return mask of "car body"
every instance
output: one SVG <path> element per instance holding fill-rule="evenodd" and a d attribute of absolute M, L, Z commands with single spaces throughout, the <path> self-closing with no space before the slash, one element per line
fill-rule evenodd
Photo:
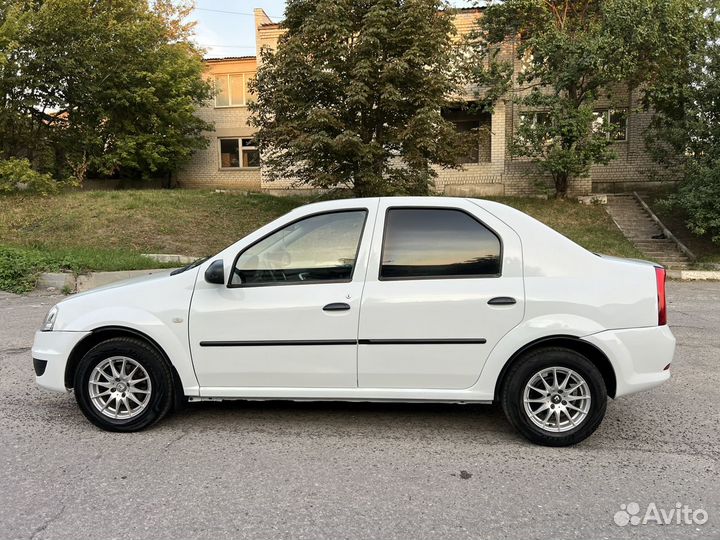
<path fill-rule="evenodd" d="M 555 445 L 572 444 L 590 435 L 604 415 L 606 396 L 614 398 L 653 387 L 667 380 L 676 342 L 665 321 L 665 271 L 651 263 L 595 255 L 520 211 L 496 202 L 448 197 L 392 197 L 328 201 L 300 207 L 252 233 L 215 256 L 180 271 L 169 271 L 71 296 L 54 307 L 31 348 L 39 386 L 60 392 L 73 388 L 85 415 L 106 430 L 130 431 L 148 426 L 168 411 L 172 400 L 259 399 L 502 403 L 512 423 L 534 442 Z M 125 377 L 134 366 L 147 378 L 144 383 Z M 562 392 L 578 385 L 566 405 Z M 160 405 L 142 397 L 162 393 Z"/>

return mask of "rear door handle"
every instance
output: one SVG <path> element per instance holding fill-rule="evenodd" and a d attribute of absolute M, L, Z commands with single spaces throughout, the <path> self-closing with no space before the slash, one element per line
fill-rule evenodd
<path fill-rule="evenodd" d="M 340 302 L 336 302 L 338 303 L 332 303 L 328 304 L 323 307 L 323 311 L 343 311 L 350 310 L 351 308 L 349 304 Z"/>
<path fill-rule="evenodd" d="M 516 300 L 511 297 L 502 296 L 500 297 L 495 297 L 486 302 L 490 305 L 511 305 L 516 304 Z"/>

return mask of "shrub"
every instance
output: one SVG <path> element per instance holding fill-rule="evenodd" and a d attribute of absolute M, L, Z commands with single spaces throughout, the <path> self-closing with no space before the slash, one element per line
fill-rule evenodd
<path fill-rule="evenodd" d="M 714 243 L 720 244 L 720 160 L 710 161 L 708 163 L 691 163 L 684 180 L 680 185 L 677 193 L 670 197 L 666 203 L 669 207 L 677 206 L 685 210 L 689 216 L 686 223 L 689 230 L 698 235 L 708 235 Z"/>
<path fill-rule="evenodd" d="M 16 293 L 24 293 L 33 289 L 39 273 L 55 265 L 48 258 L 38 251 L 4 247 L 0 247 L 0 290 L 8 291 Z"/>
<path fill-rule="evenodd" d="M 27 159 L 10 158 L 6 160 L 0 160 L 0 194 L 17 193 L 30 193 L 44 195 L 54 194 L 59 190 L 59 184 L 48 174 L 40 173 L 32 169 L 30 163 Z"/>

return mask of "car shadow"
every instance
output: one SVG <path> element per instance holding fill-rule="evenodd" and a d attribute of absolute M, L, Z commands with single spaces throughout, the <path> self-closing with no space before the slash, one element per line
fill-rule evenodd
<path fill-rule="evenodd" d="M 264 432 L 291 433 L 342 434 L 347 436 L 380 437 L 427 434 L 436 437 L 440 435 L 450 438 L 460 436 L 476 437 L 480 434 L 504 434 L 503 439 L 515 439 L 516 435 L 499 406 L 471 404 L 368 402 L 345 402 L 325 401 L 313 402 L 228 400 L 230 401 L 190 403 L 164 420 L 162 424 L 178 429 L 198 430 L 247 431 L 260 430 Z"/>

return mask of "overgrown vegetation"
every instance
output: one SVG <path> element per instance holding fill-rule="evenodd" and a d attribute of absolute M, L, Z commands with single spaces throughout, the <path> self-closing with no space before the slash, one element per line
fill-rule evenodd
<path fill-rule="evenodd" d="M 604 100 L 606 107 L 619 109 L 619 114 L 627 114 L 628 95 L 635 90 L 640 91 L 645 106 L 654 105 L 652 98 L 660 95 L 656 84 L 685 63 L 703 39 L 704 9 L 710 4 L 705 0 L 545 0 L 506 0 L 490 4 L 479 21 L 478 37 L 488 74 L 501 72 L 498 65 L 509 61 L 496 53 L 498 46 L 509 39 L 516 43 L 514 60 L 521 64 L 512 98 L 524 110 L 510 146 L 512 155 L 527 157 L 536 165 L 539 172 L 552 177 L 557 196 L 564 197 L 573 179 L 587 175 L 592 165 L 608 163 L 616 157 L 611 145 L 617 130 L 609 115 L 605 118 L 595 115 L 598 99 Z M 494 84 L 508 84 L 501 78 L 495 78 Z"/>
<path fill-rule="evenodd" d="M 59 189 L 59 184 L 54 180 L 50 174 L 37 172 L 31 167 L 30 162 L 26 159 L 11 158 L 7 160 L 0 159 L 0 194 L 4 194 L 24 192 L 31 194 L 46 195 L 57 193 Z"/>
<path fill-rule="evenodd" d="M 654 99 L 657 113 L 648 135 L 648 143 L 658 161 L 669 169 L 674 177 L 681 179 L 677 191 L 665 200 L 666 207 L 676 210 L 683 214 L 687 228 L 698 236 L 705 236 L 720 246 L 720 8 L 705 9 L 705 24 L 697 31 L 702 38 L 701 45 L 690 57 L 687 63 L 678 65 L 664 76 L 658 92 Z"/>
<path fill-rule="evenodd" d="M 37 248 L 0 246 L 0 289 L 16 293 L 23 293 L 28 292 L 34 288 L 38 274 L 42 272 L 57 272 L 64 271 L 78 274 L 95 270 L 111 271 L 116 270 L 129 270 L 159 268 L 166 266 L 172 266 L 158 263 L 137 253 L 125 250 L 104 250 L 81 248 Z"/>
<path fill-rule="evenodd" d="M 214 254 L 266 223 L 300 205 L 312 201 L 306 197 L 280 198 L 262 194 L 234 195 L 202 191 L 141 190 L 104 192 L 67 192 L 43 198 L 17 195 L 0 198 L 0 289 L 22 292 L 32 288 L 37 272 L 67 270 L 77 272 L 108 270 L 123 270 L 158 267 L 158 263 L 140 256 L 141 253 L 173 253 L 197 256 Z M 504 198 L 500 202 L 512 205 L 546 223 L 590 250 L 619 256 L 636 257 L 641 256 L 622 235 L 601 206 L 584 206 L 572 201 Z"/>
<path fill-rule="evenodd" d="M 211 87 L 203 78 L 201 51 L 190 40 L 192 26 L 183 22 L 191 11 L 191 5 L 163 0 L 45 0 L 38 2 L 23 0 L 0 0 L 0 158 L 27 158 L 38 172 L 51 174 L 57 181 L 72 176 L 81 182 L 86 176 L 161 177 L 175 170 L 200 146 L 207 143 L 201 132 L 211 126 L 194 115 L 195 107 L 211 96 Z"/>

